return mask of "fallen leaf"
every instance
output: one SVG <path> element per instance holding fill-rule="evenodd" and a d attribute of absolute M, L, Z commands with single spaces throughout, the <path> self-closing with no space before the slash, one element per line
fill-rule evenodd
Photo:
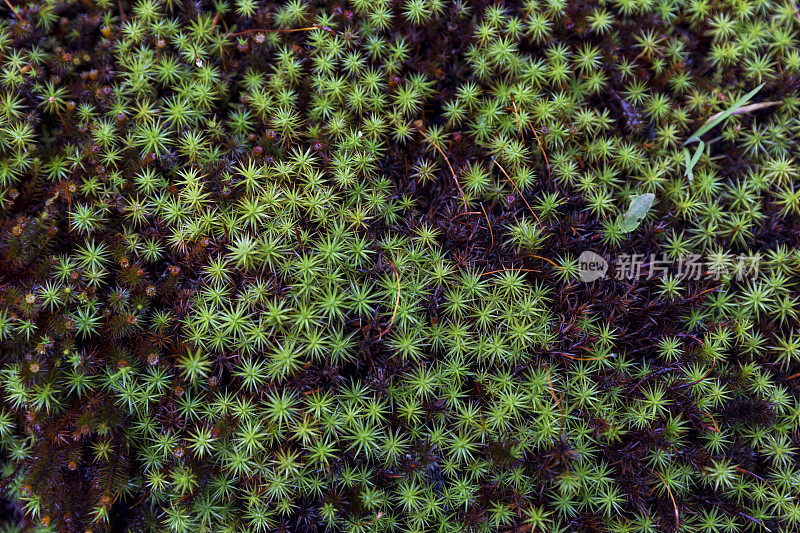
<path fill-rule="evenodd" d="M 632 197 L 630 206 L 626 212 L 618 218 L 618 224 L 621 231 L 627 233 L 632 231 L 637 228 L 641 221 L 648 213 L 655 199 L 654 193 L 647 193 Z"/>

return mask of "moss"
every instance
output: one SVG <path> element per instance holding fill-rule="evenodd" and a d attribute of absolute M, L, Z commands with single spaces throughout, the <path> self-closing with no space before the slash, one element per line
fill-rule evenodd
<path fill-rule="evenodd" d="M 798 529 L 797 452 L 800 441 L 800 331 L 797 283 L 800 270 L 800 199 L 797 162 L 798 17 L 789 3 L 766 0 L 663 0 L 472 2 L 429 0 L 230 2 L 44 0 L 15 4 L 0 26 L 0 434 L 2 485 L 15 530 L 248 531 L 792 531 Z M 600 279 L 585 281 L 586 253 L 602 269 Z"/>

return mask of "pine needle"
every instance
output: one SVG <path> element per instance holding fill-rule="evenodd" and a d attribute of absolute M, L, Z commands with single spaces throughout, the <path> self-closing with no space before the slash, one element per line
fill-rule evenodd
<path fill-rule="evenodd" d="M 677 505 L 670 488 L 664 479 L 657 471 L 653 470 L 653 472 L 657 475 L 664 485 L 671 499 L 673 504 L 676 523 L 676 529 L 680 530 L 680 522 L 679 513 Z"/>
<path fill-rule="evenodd" d="M 531 257 L 539 259 L 545 261 L 549 263 L 556 268 L 560 270 L 563 268 L 551 260 L 537 255 L 529 254 L 528 257 Z"/>
<path fill-rule="evenodd" d="M 537 142 L 540 148 L 542 154 L 545 161 L 548 173 L 548 180 L 552 180 L 550 165 L 546 153 L 542 144 L 534 127 L 532 131 Z M 513 94 L 510 95 L 512 105 L 514 110 L 517 123 L 520 131 L 520 135 L 524 138 L 524 133 L 515 101 L 515 98 Z"/>
<path fill-rule="evenodd" d="M 418 130 L 441 155 L 444 159 L 451 173 L 452 177 L 461 196 L 465 212 L 467 209 L 467 204 L 466 199 L 455 172 L 446 155 L 442 149 L 428 137 L 424 130 L 424 125 L 421 120 L 416 120 L 414 125 Z"/>
<path fill-rule="evenodd" d="M 21 16 L 17 11 L 12 5 L 9 0 L 4 0 L 6 4 L 14 15 L 17 17 L 20 22 L 24 22 Z"/>
<path fill-rule="evenodd" d="M 380 335 L 381 338 L 389 331 L 393 324 L 399 307 L 401 286 L 400 276 L 395 266 L 391 260 L 387 259 L 395 274 L 397 281 L 397 295 L 395 304 L 393 312 L 391 316 L 389 324 L 387 327 Z"/>
<path fill-rule="evenodd" d="M 498 273 L 510 271 L 523 272 L 539 272 L 541 271 L 535 269 L 515 268 L 506 268 L 504 269 L 496 270 L 483 273 L 482 276 L 484 276 Z"/>
<path fill-rule="evenodd" d="M 540 220 L 536 214 L 532 209 L 522 193 L 518 187 L 515 182 L 506 171 L 494 157 L 492 160 L 498 167 L 520 196 L 523 201 L 528 209 L 537 221 L 542 229 L 543 226 Z"/>
<path fill-rule="evenodd" d="M 489 250 L 491 250 L 494 242 L 493 233 L 492 227 L 487 213 L 483 205 L 484 204 L 481 204 L 481 208 L 486 219 L 489 231 L 490 231 L 491 240 Z"/>

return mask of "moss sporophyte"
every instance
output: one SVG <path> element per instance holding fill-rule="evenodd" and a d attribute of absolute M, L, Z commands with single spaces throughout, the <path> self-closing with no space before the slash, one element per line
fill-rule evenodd
<path fill-rule="evenodd" d="M 7 1 L 0 27 L 0 508 L 2 531 L 349 532 L 798 531 L 798 449 L 800 445 L 800 180 L 798 173 L 800 118 L 800 17 L 795 3 L 778 0 L 346 0 L 92 0 Z"/>

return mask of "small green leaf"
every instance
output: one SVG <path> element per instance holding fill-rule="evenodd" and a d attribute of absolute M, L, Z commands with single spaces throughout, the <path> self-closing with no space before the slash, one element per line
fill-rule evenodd
<path fill-rule="evenodd" d="M 630 206 L 626 212 L 618 218 L 617 222 L 619 227 L 622 232 L 627 233 L 632 231 L 637 228 L 641 221 L 648 213 L 655 199 L 654 193 L 646 193 L 644 194 L 632 197 Z"/>
<path fill-rule="evenodd" d="M 705 144 L 701 139 L 697 148 L 694 153 L 691 157 L 687 149 L 683 148 L 684 157 L 685 163 L 685 174 L 687 178 L 691 181 L 693 178 L 693 169 L 699 160 L 703 153 L 705 146 Z"/>
<path fill-rule="evenodd" d="M 701 128 L 684 143 L 684 145 L 694 142 L 699 141 L 700 137 L 712 129 L 717 125 L 729 117 L 745 105 L 763 88 L 766 83 L 763 83 L 745 95 L 741 97 L 726 110 L 711 117 Z"/>

